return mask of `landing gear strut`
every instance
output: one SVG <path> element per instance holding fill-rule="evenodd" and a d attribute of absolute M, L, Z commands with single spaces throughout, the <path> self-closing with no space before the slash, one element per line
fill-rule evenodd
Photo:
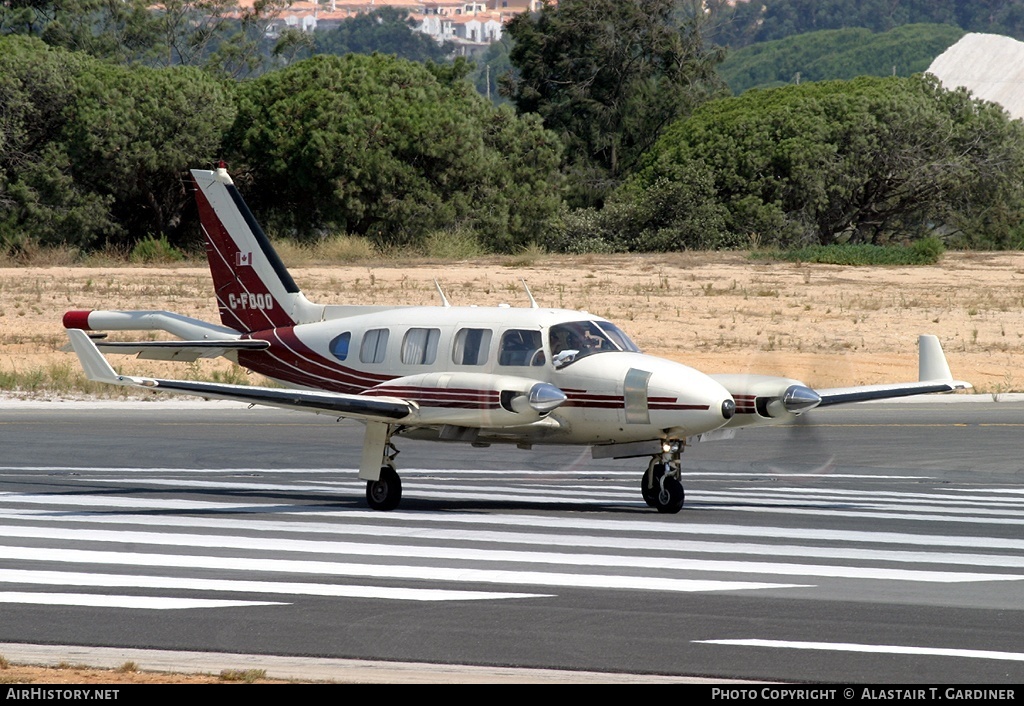
<path fill-rule="evenodd" d="M 401 480 L 396 470 L 395 459 L 399 451 L 390 440 L 395 428 L 384 423 L 372 422 L 367 424 L 363 452 L 360 465 L 360 477 L 366 480 L 366 498 L 370 509 L 386 511 L 393 510 L 399 505 L 402 494 Z"/>
<path fill-rule="evenodd" d="M 641 494 L 647 504 L 662 513 L 674 514 L 679 512 L 683 507 L 685 495 L 681 480 L 681 469 L 680 456 L 682 449 L 681 443 L 676 441 L 665 441 L 661 454 L 653 456 L 641 482 Z"/>

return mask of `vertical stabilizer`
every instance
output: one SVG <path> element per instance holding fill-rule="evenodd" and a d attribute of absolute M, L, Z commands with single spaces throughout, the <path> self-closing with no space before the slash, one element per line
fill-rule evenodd
<path fill-rule="evenodd" d="M 222 323 L 242 333 L 317 321 L 322 318 L 323 307 L 311 304 L 301 293 L 223 167 L 215 171 L 192 170 L 198 208 Z"/>

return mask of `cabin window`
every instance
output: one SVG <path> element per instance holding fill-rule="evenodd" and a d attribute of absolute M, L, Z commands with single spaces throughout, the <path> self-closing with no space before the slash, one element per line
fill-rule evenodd
<path fill-rule="evenodd" d="M 403 342 L 401 356 L 401 363 L 408 365 L 432 365 L 436 359 L 440 330 L 435 328 L 412 328 L 406 332 Z"/>
<path fill-rule="evenodd" d="M 330 352 L 338 359 L 342 361 L 346 360 L 348 355 L 351 338 L 351 332 L 344 332 L 333 339 L 329 345 Z"/>
<path fill-rule="evenodd" d="M 360 361 L 364 363 L 380 363 L 384 362 L 389 334 L 389 329 L 375 329 L 366 332 L 362 339 L 360 354 Z"/>
<path fill-rule="evenodd" d="M 531 330 L 509 330 L 502 335 L 499 359 L 499 364 L 506 366 L 539 366 L 544 364 L 545 358 L 541 342 L 541 335 L 539 331 Z"/>
<path fill-rule="evenodd" d="M 492 331 L 488 329 L 465 328 L 458 331 L 455 338 L 452 358 L 454 363 L 460 365 L 483 365 L 487 362 L 492 335 Z"/>

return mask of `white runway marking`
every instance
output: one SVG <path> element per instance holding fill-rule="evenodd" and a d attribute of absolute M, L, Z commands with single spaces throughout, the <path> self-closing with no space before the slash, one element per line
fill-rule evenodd
<path fill-rule="evenodd" d="M 445 560 L 469 563 L 534 564 L 580 567 L 598 567 L 668 571 L 706 571 L 770 575 L 895 580 L 946 583 L 1022 580 L 1024 575 L 838 566 L 760 561 L 737 561 L 677 558 L 657 556 L 629 556 L 583 553 L 547 552 L 388 544 L 367 541 L 359 542 L 320 541 L 267 538 L 259 541 L 259 550 L 287 554 L 296 553 Z M 119 542 L 129 545 L 152 545 L 172 547 L 247 550 L 255 547 L 251 537 L 167 533 L 97 530 L 74 530 L 62 534 L 61 541 Z M 0 542 L 14 537 L 44 539 L 55 538 L 53 528 L 9 527 L 4 529 Z M 5 557 L 8 551 L 19 551 L 0 546 L 0 557 Z M 769 548 L 761 547 L 761 555 Z"/>
<path fill-rule="evenodd" d="M 158 610 L 179 609 L 241 607 L 287 605 L 287 603 L 190 598 L 179 598 L 140 596 L 62 593 L 5 592 L 0 592 L 0 603 L 125 608 Z"/>
<path fill-rule="evenodd" d="M 146 553 L 11 547 L 0 548 L 0 557 L 19 561 L 50 561 L 66 563 L 99 564 L 235 571 L 275 572 L 360 577 L 522 585 L 649 590 L 676 592 L 717 591 L 806 587 L 806 584 L 787 584 L 735 581 L 674 579 L 657 576 L 640 576 L 497 570 L 316 561 L 303 561 L 265 558 L 213 557 L 190 555 L 152 554 Z"/>
<path fill-rule="evenodd" d="M 952 648 L 938 648 L 909 646 L 816 642 L 804 642 L 752 639 L 724 639 L 722 640 L 699 640 L 694 643 L 777 648 L 887 654 L 958 657 L 1010 661 L 1024 661 L 1024 653 Z"/>
<path fill-rule="evenodd" d="M 305 533 L 384 538 L 414 538 L 442 542 L 460 542 L 557 546 L 565 541 L 565 534 L 484 530 L 458 530 L 361 524 L 332 524 L 324 522 L 286 522 L 206 518 L 154 517 L 127 515 L 89 515 L 87 523 L 202 530 L 223 530 L 268 533 Z M 914 551 L 803 545 L 687 540 L 674 539 L 649 542 L 649 548 L 675 554 L 698 553 L 747 554 L 762 556 L 769 550 L 774 557 L 806 557 L 902 563 L 945 564 L 1024 569 L 1024 555 L 965 553 L 949 551 Z M 21 527 L 9 526 L 2 531 L 9 536 L 83 539 L 87 536 L 98 541 L 126 541 L 117 533 L 97 534 L 76 528 L 52 529 L 52 523 L 83 522 L 87 520 L 59 515 L 45 515 L 30 511 L 0 513 L 0 520 L 38 523 L 51 528 Z M 574 548 L 637 550 L 636 538 L 572 534 L 572 543 Z M 736 526 L 737 536 L 771 536 L 776 528 L 744 527 Z M 997 546 L 997 538 L 973 537 L 970 543 L 976 548 Z M 916 535 L 895 535 L 888 540 L 894 544 L 915 544 Z M 812 531 L 799 533 L 803 539 L 814 539 Z M 837 537 L 830 540 L 834 543 L 844 541 Z M 853 538 L 845 541 L 870 541 Z M 956 538 L 958 545 L 965 538 Z"/>
<path fill-rule="evenodd" d="M 101 574 L 71 572 L 18 570 L 0 570 L 0 582 L 7 583 L 88 587 L 105 587 L 239 592 L 337 597 L 376 598 L 433 602 L 442 601 L 487 600 L 546 597 L 547 594 L 515 593 L 409 588 L 357 585 L 340 585 L 309 582 L 276 582 L 204 579 L 161 576 Z"/>

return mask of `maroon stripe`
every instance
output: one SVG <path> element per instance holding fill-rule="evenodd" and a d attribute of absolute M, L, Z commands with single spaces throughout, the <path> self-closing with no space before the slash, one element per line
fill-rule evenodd
<path fill-rule="evenodd" d="M 375 390 L 386 391 L 411 392 L 413 393 L 426 392 L 430 392 L 438 394 L 465 395 L 483 395 L 498 396 L 500 391 L 485 389 L 457 388 L 441 388 L 418 386 L 395 385 L 393 386 L 384 384 L 373 389 Z"/>
<path fill-rule="evenodd" d="M 475 404 L 471 403 L 441 404 L 440 402 L 422 402 L 419 400 L 412 400 L 418 403 L 422 407 L 449 409 L 484 409 L 493 410 L 500 409 L 499 403 L 479 403 Z"/>
<path fill-rule="evenodd" d="M 606 402 L 594 402 L 578 400 L 569 400 L 562 404 L 561 407 L 576 407 L 598 409 L 624 409 L 624 403 Z"/>
<path fill-rule="evenodd" d="M 337 361 L 327 358 L 312 350 L 300 340 L 291 327 L 286 327 L 272 332 L 290 352 L 295 355 L 294 364 L 308 368 L 306 372 L 312 372 L 319 369 L 332 376 L 345 375 L 363 385 L 364 389 L 395 378 L 397 376 L 368 373 L 341 365 Z"/>

